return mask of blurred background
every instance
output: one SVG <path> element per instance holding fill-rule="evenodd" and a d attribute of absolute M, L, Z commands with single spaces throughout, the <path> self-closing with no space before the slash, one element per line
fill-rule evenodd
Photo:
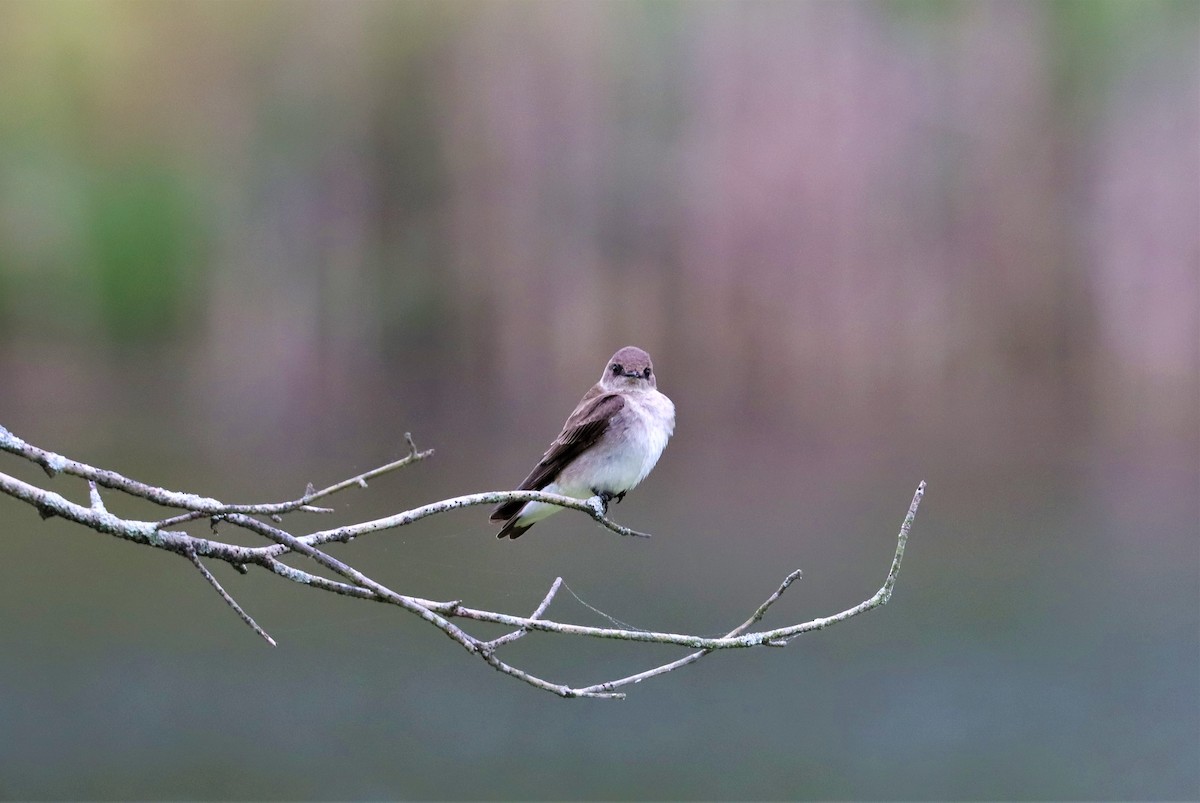
<path fill-rule="evenodd" d="M 294 532 L 380 516 L 450 495 L 515 486 L 618 346 L 645 346 L 678 410 L 678 430 L 654 474 L 614 512 L 619 521 L 656 534 L 650 542 L 619 539 L 576 514 L 560 514 L 513 543 L 498 543 L 480 507 L 337 547 L 333 552 L 396 590 L 524 614 L 559 574 L 570 588 L 549 611 L 556 620 L 606 624 L 574 597 L 638 627 L 716 635 L 743 621 L 793 567 L 806 572 L 764 624 L 772 627 L 834 613 L 869 597 L 884 579 L 898 526 L 919 479 L 930 483 L 891 605 L 778 650 L 726 653 L 630 689 L 627 702 L 563 701 L 498 675 L 412 616 L 214 565 L 214 573 L 280 643 L 271 650 L 240 623 L 185 561 L 51 520 L 0 498 L 0 796 L 8 798 L 609 798 L 1193 799 L 1200 795 L 1200 5 L 1106 0 L 1039 2 L 71 2 L 0 2 L 0 423 L 31 442 L 145 480 L 238 502 L 286 499 L 400 456 L 406 430 L 436 458 L 338 497 L 334 518 L 289 520 Z M 680 651 L 533 636 L 509 648 L 508 658 L 553 680 L 586 686 L 673 659 Z M 0 469 L 85 501 L 86 486 L 2 458 Z M 108 495 L 113 511 L 149 519 L 154 510 Z"/>

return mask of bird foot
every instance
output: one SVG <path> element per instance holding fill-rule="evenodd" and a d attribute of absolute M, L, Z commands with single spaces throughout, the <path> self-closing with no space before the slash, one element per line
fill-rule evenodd
<path fill-rule="evenodd" d="M 609 503 L 617 496 L 609 492 L 592 488 L 593 496 L 599 500 L 602 515 L 607 515 Z"/>
<path fill-rule="evenodd" d="M 593 488 L 592 492 L 595 498 L 599 499 L 601 508 L 603 515 L 607 515 L 609 504 L 614 501 L 620 503 L 626 495 L 626 491 L 616 494 L 612 493 L 608 491 L 604 491 Z"/>

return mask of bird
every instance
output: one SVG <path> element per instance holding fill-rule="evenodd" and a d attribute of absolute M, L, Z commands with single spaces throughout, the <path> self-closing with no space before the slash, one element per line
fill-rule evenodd
<path fill-rule="evenodd" d="M 537 490 L 583 499 L 599 496 L 605 505 L 614 499 L 619 502 L 653 470 L 675 428 L 675 406 L 671 400 L 657 389 L 657 377 L 649 354 L 640 348 L 629 345 L 618 350 L 605 365 L 599 381 L 585 393 L 556 438 L 517 490 Z M 536 523 L 562 508 L 541 502 L 512 501 L 498 505 L 489 517 L 492 522 L 505 522 L 496 537 L 517 539 Z"/>

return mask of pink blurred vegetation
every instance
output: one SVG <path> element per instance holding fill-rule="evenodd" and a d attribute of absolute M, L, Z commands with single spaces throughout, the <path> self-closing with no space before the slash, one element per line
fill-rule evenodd
<path fill-rule="evenodd" d="M 687 417 L 720 419 L 742 410 L 765 422 L 804 415 L 817 426 L 874 420 L 933 428 L 1087 427 L 1115 441 L 1195 439 L 1200 355 L 1200 100 L 1196 4 L 1096 2 L 396 3 L 354 2 L 4 2 L 0 14 L 0 410 L 86 414 L 150 391 L 177 398 L 184 413 L 239 435 L 317 416 L 330 423 L 372 419 L 377 402 L 504 417 L 525 409 L 530 387 L 571 395 L 615 347 L 634 342 L 654 352 L 667 392 L 694 398 Z"/>

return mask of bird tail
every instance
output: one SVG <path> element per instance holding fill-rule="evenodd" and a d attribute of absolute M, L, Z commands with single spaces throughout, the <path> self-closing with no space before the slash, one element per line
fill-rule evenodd
<path fill-rule="evenodd" d="M 497 534 L 497 538 L 503 539 L 507 537 L 513 539 L 520 537 L 526 531 L 533 526 L 533 523 L 525 524 L 518 524 L 519 513 L 511 517 Z"/>
<path fill-rule="evenodd" d="M 508 521 L 514 518 L 519 514 L 526 503 L 519 501 L 513 501 L 499 505 L 491 514 L 489 518 L 494 522 Z"/>
<path fill-rule="evenodd" d="M 533 522 L 526 524 L 519 524 L 518 521 L 527 503 L 518 501 L 513 501 L 498 506 L 490 516 L 490 521 L 505 521 L 505 526 L 497 533 L 497 538 L 517 538 L 532 526 Z"/>

